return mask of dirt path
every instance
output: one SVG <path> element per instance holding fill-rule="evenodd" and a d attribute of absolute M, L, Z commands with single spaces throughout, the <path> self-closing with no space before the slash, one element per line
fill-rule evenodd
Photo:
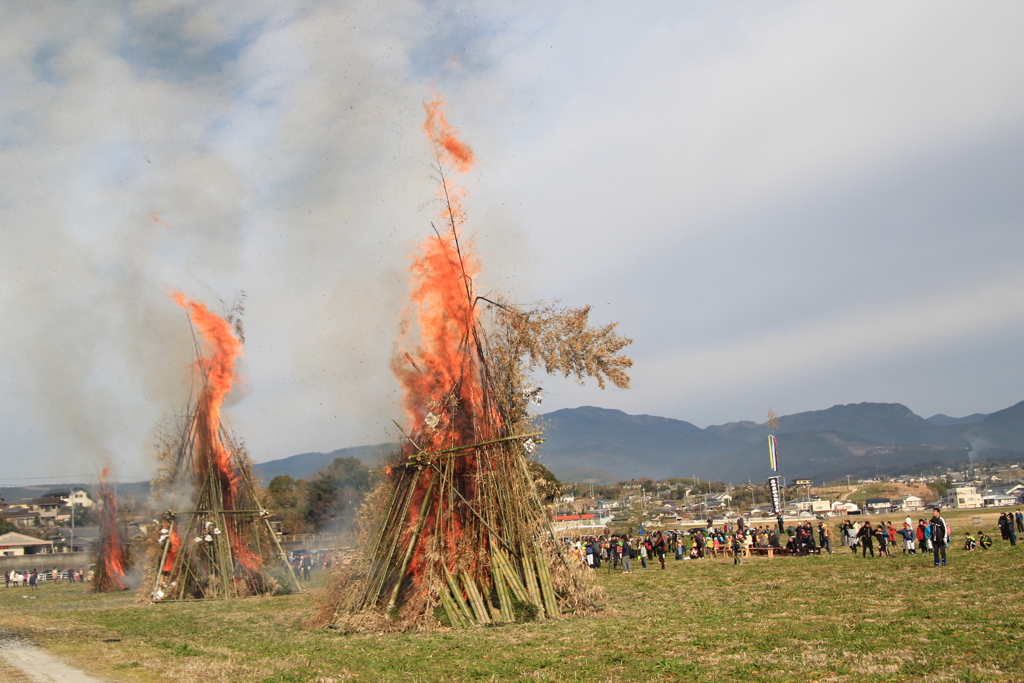
<path fill-rule="evenodd" d="M 69 666 L 59 659 L 9 632 L 0 630 L 0 679 L 6 683 L 105 683 Z"/>

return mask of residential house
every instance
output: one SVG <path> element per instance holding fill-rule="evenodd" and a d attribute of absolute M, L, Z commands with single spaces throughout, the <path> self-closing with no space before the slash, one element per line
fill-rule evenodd
<path fill-rule="evenodd" d="M 831 506 L 831 511 L 835 514 L 860 514 L 860 507 L 855 503 L 851 501 L 834 501 Z"/>
<path fill-rule="evenodd" d="M 893 509 L 899 511 L 919 511 L 924 509 L 922 498 L 910 494 L 902 497 L 893 502 Z"/>
<path fill-rule="evenodd" d="M 38 526 L 38 513 L 29 509 L 24 506 L 9 507 L 0 512 L 0 520 L 7 522 L 18 528 L 33 528 Z"/>
<path fill-rule="evenodd" d="M 981 495 L 984 507 L 997 507 L 1012 506 L 1017 504 L 1017 496 L 1007 494 L 996 489 L 990 489 L 983 492 Z"/>
<path fill-rule="evenodd" d="M 806 497 L 807 496 L 794 499 L 785 505 L 787 510 L 793 510 L 797 512 L 809 512 L 813 514 L 819 514 L 828 513 L 831 509 L 831 502 L 814 496 Z"/>
<path fill-rule="evenodd" d="M 74 505 L 83 508 L 89 508 L 94 507 L 95 503 L 87 491 L 81 488 L 70 488 L 72 489 L 57 490 L 49 492 L 43 497 L 49 497 L 60 498 L 67 505 Z"/>
<path fill-rule="evenodd" d="M 865 501 L 865 508 L 868 513 L 887 513 L 892 511 L 892 501 L 887 498 L 870 498 Z"/>
<path fill-rule="evenodd" d="M 71 510 L 60 497 L 44 496 L 29 501 L 28 506 L 30 510 L 38 513 L 38 526 L 53 526 L 60 522 L 70 520 Z"/>
<path fill-rule="evenodd" d="M 983 507 L 983 500 L 981 495 L 977 491 L 976 486 L 966 485 L 957 485 L 947 490 L 945 500 L 945 507 L 960 509 L 969 508 L 979 508 Z"/>
<path fill-rule="evenodd" d="M 727 493 L 715 493 L 709 494 L 705 497 L 705 504 L 708 510 L 720 510 L 730 507 L 732 499 L 731 495 Z"/>

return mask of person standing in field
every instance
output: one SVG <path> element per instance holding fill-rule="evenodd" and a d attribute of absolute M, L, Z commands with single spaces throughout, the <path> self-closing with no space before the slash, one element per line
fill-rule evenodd
<path fill-rule="evenodd" d="M 873 544 L 873 532 L 870 522 L 865 521 L 857 533 L 857 535 L 862 545 L 862 557 L 866 557 L 869 550 L 873 559 L 875 556 Z"/>
<path fill-rule="evenodd" d="M 915 543 L 916 537 L 915 529 L 911 528 L 910 523 L 905 521 L 903 525 L 903 529 L 898 533 L 904 537 L 904 544 L 903 553 L 912 555 L 916 553 Z"/>
<path fill-rule="evenodd" d="M 620 550 L 618 537 L 611 536 L 608 548 L 609 558 L 609 565 L 608 569 L 609 573 L 619 567 L 619 554 Z"/>
<path fill-rule="evenodd" d="M 950 533 L 950 528 L 948 524 L 941 515 L 941 509 L 937 507 L 933 509 L 932 519 L 929 524 L 931 542 L 933 550 L 934 566 L 940 566 L 940 554 L 941 556 L 941 565 L 946 565 L 947 561 L 946 551 L 947 539 Z"/>
<path fill-rule="evenodd" d="M 1016 546 L 1017 542 L 1017 535 L 1013 513 L 1007 512 L 1005 516 L 1006 524 L 1007 536 L 1011 546 Z"/>
<path fill-rule="evenodd" d="M 656 534 L 652 549 L 657 557 L 660 565 L 660 569 L 664 570 L 666 568 L 665 559 L 667 548 L 667 541 L 663 531 L 660 531 Z"/>
<path fill-rule="evenodd" d="M 623 534 L 619 542 L 619 551 L 621 555 L 621 559 L 622 569 L 624 573 L 632 573 L 632 555 L 633 551 L 627 535 Z"/>
<path fill-rule="evenodd" d="M 888 531 L 883 523 L 879 523 L 874 532 L 878 541 L 879 553 L 879 557 L 890 557 L 888 539 Z"/>
<path fill-rule="evenodd" d="M 823 521 L 820 521 L 818 530 L 821 549 L 827 551 L 829 555 L 833 555 L 832 546 L 832 531 L 830 526 Z"/>
<path fill-rule="evenodd" d="M 1017 509 L 1015 515 L 1016 528 L 1018 532 L 1024 532 L 1024 513 L 1021 512 L 1020 509 Z"/>
<path fill-rule="evenodd" d="M 1009 540 L 1009 533 L 1008 528 L 1009 524 L 1005 513 L 1000 513 L 997 523 L 998 527 L 1000 531 L 1002 540 Z"/>

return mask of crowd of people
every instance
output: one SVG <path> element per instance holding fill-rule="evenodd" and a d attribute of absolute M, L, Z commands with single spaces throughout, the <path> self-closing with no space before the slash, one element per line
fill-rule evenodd
<path fill-rule="evenodd" d="M 767 549 L 794 556 L 824 553 L 833 554 L 834 528 L 824 520 L 806 521 L 787 528 L 780 517 L 775 525 L 750 526 L 740 517 L 735 524 L 727 523 L 715 528 L 710 519 L 704 529 L 659 531 L 642 535 L 597 535 L 565 540 L 583 564 L 596 571 L 606 565 L 609 571 L 618 569 L 631 574 L 634 560 L 638 559 L 643 570 L 654 560 L 664 570 L 666 555 L 673 554 L 677 560 L 731 555 L 735 564 L 742 564 L 742 558 Z M 929 518 L 919 518 L 916 523 L 908 516 L 898 529 L 891 521 L 876 521 L 845 518 L 838 524 L 841 544 L 864 557 L 892 558 L 898 547 L 903 555 L 930 555 L 936 567 L 947 564 L 947 550 L 952 544 L 951 527 L 942 516 L 940 509 L 934 508 Z M 1003 539 L 1016 546 L 1018 531 L 1024 531 L 1024 513 L 1002 512 L 998 524 Z M 989 549 L 993 540 L 982 532 L 976 537 L 965 531 L 964 550 Z M 783 533 L 787 539 L 784 544 L 780 538 Z"/>
<path fill-rule="evenodd" d="M 894 549 L 901 544 L 902 554 L 917 555 L 919 550 L 922 555 L 931 552 L 936 565 L 947 563 L 946 548 L 951 545 L 952 539 L 949 525 L 941 515 L 941 511 L 935 507 L 930 520 L 919 518 L 915 527 L 911 517 L 907 517 L 902 523 L 902 527 L 897 529 L 891 521 L 879 522 L 873 526 L 870 521 L 856 522 L 846 518 L 840 525 L 843 543 L 856 555 L 859 546 L 862 557 L 876 556 L 874 548 L 877 541 L 879 558 L 893 558 Z"/>
<path fill-rule="evenodd" d="M 66 580 L 71 583 L 79 583 L 91 580 L 92 569 L 88 571 L 88 576 L 84 571 L 83 567 L 76 568 L 70 567 L 64 572 L 55 567 L 51 570 L 40 572 L 35 568 L 28 570 L 9 570 L 4 573 L 5 588 L 16 587 L 28 587 L 34 589 L 40 581 L 55 581 Z"/>
<path fill-rule="evenodd" d="M 293 551 L 289 560 L 296 578 L 300 580 L 311 581 L 313 570 L 322 570 L 329 573 L 334 561 L 333 551 L 327 550 L 299 550 Z"/>
<path fill-rule="evenodd" d="M 732 556 L 735 564 L 742 564 L 742 558 L 751 554 L 754 549 L 784 549 L 774 528 L 770 526 L 748 527 L 742 518 L 735 524 L 726 524 L 716 528 L 709 522 L 707 529 L 698 529 L 687 532 L 679 530 L 658 531 L 643 535 L 602 535 L 581 537 L 575 540 L 565 539 L 582 562 L 592 569 L 600 569 L 604 564 L 610 570 L 619 568 L 628 573 L 633 572 L 633 560 L 638 559 L 642 569 L 648 568 L 648 563 L 656 561 L 660 569 L 665 569 L 665 558 L 671 554 L 678 560 L 703 558 L 727 554 Z M 805 533 L 802 526 L 800 533 Z"/>

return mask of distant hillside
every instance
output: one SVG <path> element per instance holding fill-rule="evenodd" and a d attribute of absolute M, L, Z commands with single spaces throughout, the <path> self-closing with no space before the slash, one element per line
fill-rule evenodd
<path fill-rule="evenodd" d="M 287 475 L 297 479 L 309 477 L 325 467 L 338 458 L 350 457 L 359 459 L 371 468 L 377 467 L 382 457 L 395 449 L 396 444 L 378 444 L 366 446 L 359 446 L 339 449 L 328 453 L 314 452 L 304 453 L 276 460 L 254 464 L 255 476 L 265 485 L 276 476 Z"/>
<path fill-rule="evenodd" d="M 927 421 L 900 404 L 866 403 L 833 406 L 828 409 L 780 416 L 776 432 L 781 474 L 787 478 L 834 479 L 848 475 L 862 477 L 968 461 L 969 452 L 976 459 L 1024 459 L 1024 402 L 974 421 L 974 417 Z M 572 481 L 585 468 L 598 468 L 620 480 L 644 477 L 696 477 L 724 481 L 764 480 L 769 474 L 766 441 L 768 426 L 747 421 L 710 426 L 702 430 L 688 422 L 586 406 L 545 414 L 547 439 L 541 452 L 541 461 L 559 477 Z"/>
<path fill-rule="evenodd" d="M 819 481 L 919 471 L 930 467 L 990 459 L 1024 461 L 1024 401 L 988 415 L 975 414 L 960 418 L 937 414 L 926 420 L 899 403 L 857 403 L 778 417 L 777 435 L 781 477 Z M 643 478 L 691 477 L 737 483 L 749 480 L 761 482 L 769 475 L 765 424 L 743 421 L 701 428 L 682 420 L 587 406 L 551 412 L 540 417 L 546 438 L 537 458 L 562 480 L 596 484 Z M 382 457 L 396 448 L 396 444 L 380 444 L 339 449 L 328 453 L 304 453 L 255 465 L 256 475 L 265 486 L 274 476 L 310 477 L 339 457 L 356 457 L 374 469 Z M 37 497 L 55 489 L 68 488 L 68 483 L 45 486 L 0 488 L 0 495 L 7 501 L 22 497 Z M 118 493 L 148 494 L 148 482 L 118 484 Z"/>
<path fill-rule="evenodd" d="M 22 498 L 38 498 L 55 491 L 67 491 L 73 488 L 80 488 L 90 492 L 94 499 L 97 487 L 96 483 L 85 484 L 77 483 L 65 483 L 54 485 L 36 485 L 21 487 L 0 487 L 0 497 L 8 504 L 15 500 Z M 148 481 L 140 482 L 118 483 L 114 484 L 117 495 L 135 494 L 141 496 L 148 496 L 150 491 L 150 485 Z"/>
<path fill-rule="evenodd" d="M 546 440 L 540 452 L 540 459 L 556 476 L 563 477 L 572 470 L 595 468 L 603 470 L 618 479 L 649 477 L 689 476 L 679 472 L 682 460 L 701 457 L 744 446 L 743 441 L 722 436 L 702 430 L 689 422 L 647 415 L 630 415 L 621 411 L 586 406 L 561 410 L 543 415 Z"/>
<path fill-rule="evenodd" d="M 1015 450 L 1024 450 L 1024 401 L 989 415 L 979 423 L 967 426 L 963 431 L 963 435 L 969 442 L 972 447 L 979 451 L 978 455 L 984 458 L 984 451 L 988 449 L 1007 448 Z"/>
<path fill-rule="evenodd" d="M 956 418 L 941 414 L 936 414 L 926 419 L 934 424 L 943 426 L 973 424 L 983 421 L 989 415 L 978 413 L 960 418 Z"/>

